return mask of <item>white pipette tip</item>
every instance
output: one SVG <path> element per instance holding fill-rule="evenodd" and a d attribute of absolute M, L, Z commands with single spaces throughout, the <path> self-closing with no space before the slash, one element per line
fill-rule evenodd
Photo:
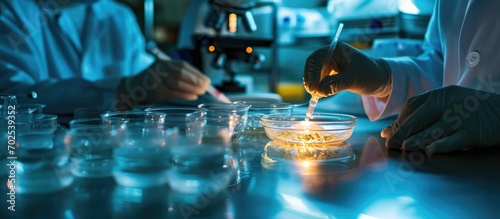
<path fill-rule="evenodd" d="M 309 102 L 309 106 L 306 112 L 306 117 L 308 118 L 312 117 L 313 112 L 317 105 L 319 98 L 319 96 L 312 96 Z"/>

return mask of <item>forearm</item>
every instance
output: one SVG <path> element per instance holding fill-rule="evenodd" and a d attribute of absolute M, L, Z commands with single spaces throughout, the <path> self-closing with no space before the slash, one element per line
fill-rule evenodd
<path fill-rule="evenodd" d="M 130 77 L 125 77 L 121 79 L 116 89 L 115 96 L 115 108 L 120 111 L 125 110 L 129 110 L 139 105 L 139 102 L 135 100 L 131 97 L 130 91 L 131 89 L 130 80 L 134 80 L 132 76 L 128 76 Z"/>
<path fill-rule="evenodd" d="M 40 103 L 45 104 L 44 113 L 59 114 L 72 114 L 74 109 L 81 107 L 103 106 L 103 98 L 104 94 L 102 90 L 93 85 L 91 82 L 81 79 L 68 79 L 66 80 L 60 80 L 56 82 L 43 82 L 32 85 L 28 84 L 18 84 L 0 92 L 15 94 L 18 98 L 18 103 Z M 26 96 L 30 91 L 34 91 L 38 94 L 36 99 L 31 99 Z"/>
<path fill-rule="evenodd" d="M 116 93 L 116 108 L 120 110 L 128 110 L 134 108 L 135 106 L 153 103 L 156 98 L 154 94 L 154 90 L 164 79 L 160 77 L 161 72 L 164 72 L 164 70 L 160 68 L 161 66 L 158 61 L 150 66 L 146 69 L 138 74 L 122 78 L 119 82 L 116 88 L 115 95 Z"/>
<path fill-rule="evenodd" d="M 365 111 L 371 120 L 375 120 L 387 117 L 398 113 L 405 102 L 408 98 L 429 90 L 442 86 L 442 59 L 439 58 L 437 54 L 425 54 L 419 57 L 402 57 L 387 59 L 386 60 L 391 69 L 391 85 L 387 90 L 389 94 L 387 97 L 362 96 Z"/>

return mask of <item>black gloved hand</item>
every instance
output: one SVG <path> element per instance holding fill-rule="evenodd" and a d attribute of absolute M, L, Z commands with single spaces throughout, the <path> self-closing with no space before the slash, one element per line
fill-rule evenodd
<path fill-rule="evenodd" d="M 390 68 L 385 60 L 368 56 L 347 44 L 342 42 L 338 42 L 332 54 L 328 54 L 328 47 L 324 47 L 313 52 L 307 59 L 304 71 L 303 79 L 306 90 L 310 93 L 323 97 L 330 96 L 344 90 L 348 90 L 352 92 L 364 95 L 373 95 L 380 98 L 387 97 L 390 93 L 392 87 L 391 80 L 391 73 Z M 331 59 L 327 60 L 329 56 Z"/>
<path fill-rule="evenodd" d="M 433 90 L 411 98 L 406 102 L 398 118 L 395 123 L 382 131 L 382 137 L 387 138 L 386 147 L 391 148 L 409 150 L 425 149 L 427 153 L 440 152 L 447 152 L 469 147 L 481 147 L 498 146 L 500 142 L 499 129 L 500 131 L 500 95 L 495 93 L 491 93 L 458 86 L 449 86 L 442 88 Z"/>

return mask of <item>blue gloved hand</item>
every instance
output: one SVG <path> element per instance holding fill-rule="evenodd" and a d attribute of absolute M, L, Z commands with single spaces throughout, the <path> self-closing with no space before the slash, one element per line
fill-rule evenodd
<path fill-rule="evenodd" d="M 117 109 L 129 109 L 139 105 L 154 104 L 166 100 L 172 99 L 187 100 L 192 101 L 197 100 L 198 96 L 205 94 L 207 88 L 211 82 L 209 78 L 200 72 L 194 67 L 184 61 L 166 60 L 159 60 L 139 74 L 122 79 L 117 89 L 116 96 L 117 94 Z"/>
<path fill-rule="evenodd" d="M 400 114 L 395 123 L 383 130 L 381 136 L 387 139 L 386 143 L 386 147 L 392 149 L 414 150 L 423 149 L 429 154 L 434 153 L 456 151 L 464 148 L 481 147 L 500 146 L 500 95 L 495 93 L 486 92 L 458 86 L 449 86 L 433 90 L 411 98 L 406 102 Z"/>

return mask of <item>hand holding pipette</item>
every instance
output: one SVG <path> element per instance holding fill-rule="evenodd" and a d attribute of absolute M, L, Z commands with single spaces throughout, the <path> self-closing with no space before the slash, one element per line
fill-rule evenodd
<path fill-rule="evenodd" d="M 213 85 L 209 84 L 206 89 L 206 91 L 218 100 L 225 103 L 231 103 L 230 99 L 225 96 L 222 92 L 216 89 Z M 159 48 L 156 47 L 151 50 L 151 51 L 158 59 L 167 61 L 171 61 L 172 59 L 166 54 L 162 52 Z"/>
<path fill-rule="evenodd" d="M 208 77 L 186 62 L 173 60 L 159 49 L 155 46 L 148 50 L 157 57 L 157 61 L 139 74 L 123 78 L 120 82 L 117 88 L 116 93 L 117 100 L 115 106 L 116 110 L 129 110 L 139 105 L 154 104 L 169 99 L 175 99 L 191 101 L 197 100 L 199 96 L 208 92 L 217 99 L 222 102 L 228 103 L 231 101 L 220 92 L 213 88 Z"/>
<path fill-rule="evenodd" d="M 385 59 L 371 57 L 342 41 L 337 42 L 337 37 L 334 37 L 332 44 L 328 47 L 321 48 L 313 52 L 307 59 L 303 77 L 305 89 L 313 95 L 311 107 L 308 111 L 312 114 L 315 102 L 322 97 L 328 97 L 345 90 L 362 95 L 370 95 L 382 99 L 387 98 L 390 93 L 392 87 L 391 80 L 391 70 Z M 337 31 L 337 36 L 341 31 Z"/>
<path fill-rule="evenodd" d="M 343 28 L 344 24 L 340 23 L 334 37 L 333 37 L 332 41 L 329 46 L 328 51 L 328 55 L 326 59 L 324 60 L 323 65 L 321 69 L 321 79 L 325 78 L 325 77 L 330 75 L 337 74 L 337 72 L 332 69 L 330 70 L 329 68 L 330 64 L 329 64 L 338 41 L 338 39 Z M 313 92 L 313 93 L 309 92 L 313 95 L 312 96 L 309 102 L 309 106 L 306 112 L 306 115 L 308 118 L 311 117 L 314 111 L 321 96 Z"/>

